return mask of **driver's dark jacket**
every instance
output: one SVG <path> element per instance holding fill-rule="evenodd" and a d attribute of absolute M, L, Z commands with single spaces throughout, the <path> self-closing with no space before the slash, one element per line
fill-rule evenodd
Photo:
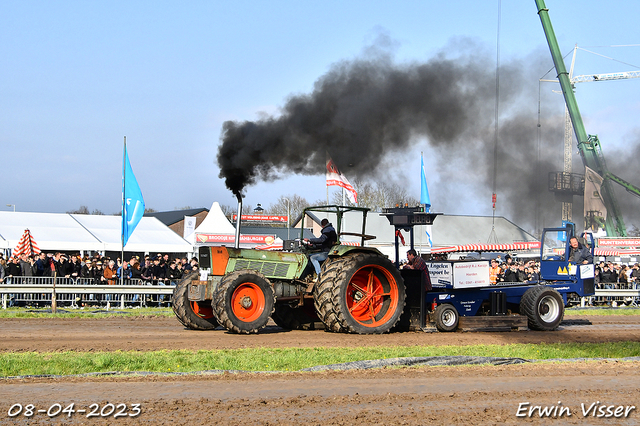
<path fill-rule="evenodd" d="M 578 248 L 571 248 L 569 259 L 569 261 L 576 264 L 582 264 L 585 260 L 589 263 L 593 263 L 593 257 L 588 247 L 585 246 L 578 242 Z"/>
<path fill-rule="evenodd" d="M 332 246 L 336 244 L 337 240 L 337 234 L 331 223 L 330 223 L 321 230 L 321 236 L 317 238 L 312 238 L 308 241 L 313 244 L 318 246 L 323 251 L 328 252 Z"/>

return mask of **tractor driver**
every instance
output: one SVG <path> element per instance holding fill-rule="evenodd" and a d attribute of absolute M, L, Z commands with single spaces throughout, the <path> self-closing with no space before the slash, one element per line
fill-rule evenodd
<path fill-rule="evenodd" d="M 321 250 L 320 252 L 310 255 L 309 258 L 315 270 L 318 280 L 320 277 L 320 263 L 324 261 L 328 258 L 328 254 L 331 247 L 337 243 L 337 234 L 334 228 L 328 219 L 324 218 L 321 222 L 322 229 L 320 238 L 303 239 L 306 242 L 318 246 Z"/>
<path fill-rule="evenodd" d="M 580 243 L 575 236 L 570 238 L 570 250 L 569 261 L 575 264 L 582 264 L 593 263 L 593 257 L 588 247 Z"/>

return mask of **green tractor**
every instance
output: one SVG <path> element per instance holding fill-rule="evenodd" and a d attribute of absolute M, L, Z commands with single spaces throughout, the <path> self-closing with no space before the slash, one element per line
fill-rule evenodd
<path fill-rule="evenodd" d="M 220 326 L 234 333 L 256 333 L 266 325 L 270 317 L 278 325 L 286 329 L 302 329 L 321 322 L 328 331 L 364 334 L 383 333 L 389 331 L 399 320 L 405 305 L 405 285 L 400 273 L 387 257 L 374 248 L 364 246 L 364 241 L 375 237 L 365 235 L 366 216 L 369 209 L 364 208 L 330 205 L 305 208 L 303 218 L 308 211 L 335 214 L 338 243 L 331 248 L 328 259 L 323 263 L 320 279 L 316 279 L 314 270 L 308 258 L 311 251 L 302 244 L 303 228 L 299 240 L 285 241 L 283 251 L 268 251 L 238 248 L 239 234 L 236 230 L 236 247 L 199 247 L 200 275 L 192 274 L 184 278 L 175 288 L 172 301 L 174 311 L 179 321 L 187 328 L 197 330 L 210 330 Z M 360 212 L 362 216 L 362 233 L 341 232 L 345 212 Z M 347 235 L 360 237 L 358 245 L 340 243 L 340 238 Z"/>

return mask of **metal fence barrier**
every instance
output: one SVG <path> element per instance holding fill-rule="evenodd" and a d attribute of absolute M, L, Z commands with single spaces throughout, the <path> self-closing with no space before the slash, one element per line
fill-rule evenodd
<path fill-rule="evenodd" d="M 176 283 L 168 281 L 164 283 L 131 279 L 125 279 L 122 284 L 111 285 L 97 284 L 94 279 L 80 278 L 26 277 L 5 277 L 4 283 L 0 283 L 0 293 L 2 300 L 2 308 L 25 305 L 30 306 L 50 306 L 55 282 L 56 304 L 63 306 L 78 307 L 85 304 L 112 305 L 120 304 L 123 309 L 126 305 L 137 306 L 170 306 L 172 293 Z M 582 306 L 615 303 L 636 306 L 640 306 L 640 289 L 601 288 L 595 290 L 595 295 L 572 301 Z"/>
<path fill-rule="evenodd" d="M 595 296 L 584 297 L 580 298 L 579 302 L 582 307 L 586 306 L 609 305 L 614 305 L 614 301 L 617 306 L 625 305 L 637 307 L 640 306 L 640 288 L 636 289 L 628 288 L 601 288 L 595 290 Z"/>
<path fill-rule="evenodd" d="M 138 306 L 170 306 L 173 292 L 176 282 L 146 281 L 138 279 L 125 279 L 121 285 L 119 279 L 116 285 L 97 284 L 94 279 L 82 278 L 24 277 L 5 277 L 4 282 L 0 283 L 0 291 L 3 309 L 13 306 L 50 306 L 55 286 L 56 305 L 76 307 L 95 304 L 102 305 L 109 304 L 113 305 L 120 304 L 121 309 L 127 305 Z"/>

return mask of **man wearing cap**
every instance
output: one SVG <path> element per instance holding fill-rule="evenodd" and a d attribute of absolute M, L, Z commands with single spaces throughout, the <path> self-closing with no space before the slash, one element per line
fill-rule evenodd
<path fill-rule="evenodd" d="M 322 249 L 319 253 L 315 253 L 309 256 L 311 262 L 315 270 L 318 279 L 319 279 L 321 270 L 320 263 L 325 261 L 328 257 L 328 254 L 331 247 L 337 243 L 337 234 L 334 228 L 328 219 L 324 218 L 321 222 L 322 229 L 320 238 L 303 239 L 306 242 Z"/>
<path fill-rule="evenodd" d="M 107 280 L 105 276 L 104 277 L 103 263 L 100 259 L 96 262 L 96 266 L 94 272 L 93 270 L 94 284 L 99 285 L 103 285 L 107 284 Z"/>
<path fill-rule="evenodd" d="M 94 272 L 92 263 L 90 259 L 87 259 L 81 269 L 80 276 L 82 278 L 93 278 Z"/>

